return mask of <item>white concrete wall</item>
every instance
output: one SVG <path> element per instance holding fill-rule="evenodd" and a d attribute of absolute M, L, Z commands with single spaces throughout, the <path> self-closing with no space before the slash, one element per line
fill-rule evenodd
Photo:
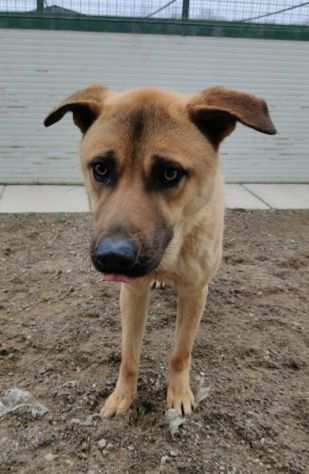
<path fill-rule="evenodd" d="M 303 42 L 152 35 L 137 35 L 129 34 L 0 29 L 0 182 L 32 183 L 36 182 L 53 183 L 74 183 L 80 180 L 78 157 L 79 132 L 72 124 L 69 116 L 53 127 L 46 130 L 42 124 L 45 115 L 67 95 L 76 90 L 95 82 L 117 89 L 134 88 L 140 86 L 157 86 L 189 93 L 217 84 L 254 93 L 263 97 L 268 101 L 279 134 L 274 137 L 265 136 L 239 125 L 232 137 L 228 138 L 222 148 L 225 174 L 228 181 L 274 182 L 309 182 L 309 42 Z"/>

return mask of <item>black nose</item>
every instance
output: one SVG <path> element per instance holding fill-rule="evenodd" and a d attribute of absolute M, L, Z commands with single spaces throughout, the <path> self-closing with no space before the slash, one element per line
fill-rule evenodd
<path fill-rule="evenodd" d="M 104 273 L 120 273 L 120 274 L 128 272 L 134 265 L 136 261 L 138 252 L 137 246 L 132 241 L 119 238 L 107 238 L 100 241 L 95 248 L 95 263 L 98 270 Z"/>

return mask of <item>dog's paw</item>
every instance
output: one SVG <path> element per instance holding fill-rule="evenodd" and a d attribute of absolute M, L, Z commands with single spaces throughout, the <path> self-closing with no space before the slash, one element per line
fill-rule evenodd
<path fill-rule="evenodd" d="M 115 389 L 113 393 L 107 398 L 100 413 L 101 418 L 111 417 L 115 415 L 120 415 L 125 413 L 131 405 L 135 398 L 135 394 L 131 391 L 127 391 L 123 390 Z"/>
<path fill-rule="evenodd" d="M 168 408 L 174 408 L 179 415 L 191 415 L 193 410 L 196 405 L 194 396 L 191 389 L 189 385 L 184 385 L 180 387 L 176 387 L 171 385 L 168 387 L 167 400 L 167 404 Z"/>
<path fill-rule="evenodd" d="M 164 281 L 160 280 L 153 280 L 151 284 L 151 288 L 154 289 L 164 289 L 166 285 L 166 283 Z"/>

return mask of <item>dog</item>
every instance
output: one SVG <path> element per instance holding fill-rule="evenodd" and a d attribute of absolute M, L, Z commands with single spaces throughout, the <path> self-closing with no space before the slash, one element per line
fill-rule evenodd
<path fill-rule="evenodd" d="M 207 298 L 208 286 L 218 269 L 222 258 L 224 219 L 224 190 L 218 155 L 218 149 L 224 138 L 231 134 L 237 122 L 263 133 L 272 135 L 276 132 L 265 101 L 252 95 L 219 87 L 212 87 L 190 97 L 157 89 L 142 89 L 123 92 L 113 92 L 99 85 L 94 85 L 70 96 L 48 115 L 44 123 L 47 127 L 59 121 L 68 112 L 72 112 L 74 122 L 82 134 L 80 153 L 84 181 L 95 223 L 95 237 L 91 245 L 91 258 L 96 269 L 103 274 L 106 281 L 121 282 L 120 303 L 122 330 L 122 350 L 120 370 L 116 387 L 103 406 L 100 414 L 105 417 L 126 413 L 136 396 L 140 354 L 151 284 L 155 280 L 173 283 L 178 293 L 175 346 L 169 361 L 167 399 L 167 406 L 176 410 L 178 414 L 190 415 L 196 404 L 190 385 L 191 352 Z"/>

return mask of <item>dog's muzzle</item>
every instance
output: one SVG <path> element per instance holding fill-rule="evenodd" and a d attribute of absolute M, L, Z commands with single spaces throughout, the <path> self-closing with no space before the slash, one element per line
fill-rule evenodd
<path fill-rule="evenodd" d="M 127 279 L 141 277 L 148 275 L 159 266 L 165 250 L 173 235 L 173 233 L 170 229 L 162 227 L 156 230 L 152 239 L 142 241 L 132 237 L 135 233 L 120 232 L 119 230 L 101 236 L 92 242 L 91 251 L 91 256 L 93 264 L 98 271 L 105 274 L 105 279 L 112 281 L 122 281 L 122 276 Z M 107 274 L 111 278 L 106 278 Z"/>

